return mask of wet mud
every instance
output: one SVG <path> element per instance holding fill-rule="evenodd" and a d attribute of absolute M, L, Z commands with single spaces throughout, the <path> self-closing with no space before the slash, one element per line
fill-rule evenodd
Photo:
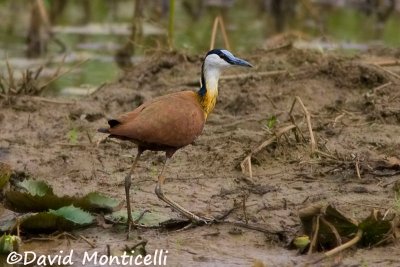
<path fill-rule="evenodd" d="M 261 50 L 249 55 L 239 55 L 255 65 L 252 70 L 235 69 L 224 74 L 227 78 L 220 81 L 218 102 L 206 125 L 203 133 L 194 144 L 180 150 L 175 154 L 165 172 L 167 179 L 164 189 L 166 194 L 195 213 L 206 216 L 219 216 L 245 199 L 245 210 L 241 204 L 227 217 L 232 220 L 247 221 L 273 233 L 266 233 L 225 224 L 208 225 L 182 231 L 163 231 L 156 229 L 134 229 L 132 240 L 126 241 L 125 228 L 118 226 L 103 228 L 102 224 L 72 233 L 84 236 L 96 245 L 95 249 L 82 240 L 67 240 L 62 238 L 54 240 L 25 242 L 21 248 L 49 254 L 72 248 L 80 255 L 85 251 L 99 251 L 106 254 L 108 244 L 112 250 L 122 250 L 125 245 L 134 245 L 141 238 L 148 240 L 147 249 L 150 254 L 156 249 L 168 249 L 168 266 L 253 266 L 255 259 L 269 266 L 304 266 L 310 258 L 286 248 L 292 238 L 302 233 L 297 211 L 314 203 L 331 203 L 355 219 L 365 217 L 373 207 L 385 210 L 392 207 L 394 202 L 393 186 L 400 178 L 400 174 L 378 175 L 367 168 L 372 159 L 392 157 L 400 158 L 400 79 L 391 73 L 400 73 L 400 66 L 382 64 L 400 59 L 398 51 L 371 51 L 367 54 L 345 56 L 336 54 L 288 49 L 270 52 Z M 135 145 L 125 141 L 118 142 L 111 140 L 96 146 L 98 135 L 95 129 L 106 126 L 106 119 L 127 111 L 154 97 L 185 89 L 197 90 L 202 57 L 171 53 L 152 57 L 124 74 L 118 81 L 105 85 L 90 96 L 76 100 L 66 99 L 45 100 L 28 96 L 14 96 L 0 100 L 0 160 L 10 165 L 15 173 L 14 182 L 27 176 L 47 181 L 58 194 L 82 195 L 97 191 L 124 201 L 124 178 L 136 153 Z M 309 138 L 301 109 L 295 107 L 294 116 L 306 139 L 300 142 L 290 135 L 258 152 L 252 159 L 253 178 L 240 170 L 240 163 L 250 151 L 272 136 L 273 129 L 265 129 L 271 117 L 276 117 L 275 129 L 286 125 L 290 120 L 288 114 L 295 96 L 299 96 L 310 113 L 318 148 L 349 160 L 342 162 L 328 161 L 322 156 L 310 155 Z M 155 197 L 154 189 L 164 154 L 145 151 L 134 178 L 132 189 L 132 206 L 134 210 L 160 211 L 174 217 L 180 216 Z M 353 248 L 323 263 L 329 266 L 338 261 L 343 266 L 400 266 L 400 254 L 398 245 L 391 244 L 381 247 L 366 249 Z M 355 157 L 360 161 L 360 178 L 352 161 Z M 73 129 L 77 134 L 76 140 L 71 140 L 70 133 Z M 35 237 L 28 234 L 23 240 Z M 265 74 L 277 71 L 282 71 L 277 74 Z"/>

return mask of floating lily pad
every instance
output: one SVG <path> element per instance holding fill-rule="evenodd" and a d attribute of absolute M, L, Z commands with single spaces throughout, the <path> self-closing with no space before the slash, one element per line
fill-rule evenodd
<path fill-rule="evenodd" d="M 55 195 L 52 188 L 47 184 L 45 182 L 32 180 L 29 179 L 19 183 L 18 187 L 24 190 L 22 191 L 9 191 L 5 193 L 6 201 L 6 205 L 11 209 L 20 212 L 36 212 L 47 211 L 50 209 L 58 209 L 65 206 L 73 205 L 84 209 L 85 210 L 93 212 L 111 212 L 117 209 L 122 204 L 118 200 L 108 197 L 96 192 L 93 192 L 83 197 L 61 196 Z"/>
<path fill-rule="evenodd" d="M 103 195 L 96 192 L 93 192 L 88 194 L 82 198 L 74 202 L 75 205 L 80 207 L 86 210 L 93 211 L 104 211 L 111 212 L 115 210 L 119 207 L 121 206 L 121 202 L 117 200 Z"/>
<path fill-rule="evenodd" d="M 46 195 L 53 194 L 53 191 L 51 187 L 44 182 L 43 181 L 39 181 L 28 179 L 18 183 L 18 187 L 19 187 L 25 190 L 30 194 L 33 196 L 39 196 L 41 197 Z"/>
<path fill-rule="evenodd" d="M 42 212 L 33 214 L 29 214 L 20 219 L 20 227 L 24 230 L 29 231 L 46 232 L 50 232 L 58 230 L 61 231 L 66 231 L 86 226 L 92 224 L 94 219 L 92 215 L 86 212 L 79 208 L 72 206 L 63 207 L 59 209 L 55 210 L 51 210 L 47 212 Z"/>
<path fill-rule="evenodd" d="M 5 194 L 6 206 L 12 210 L 19 212 L 35 212 L 46 211 L 50 209 L 57 209 L 61 207 L 69 205 L 72 203 L 72 199 L 69 197 L 59 197 L 55 195 L 51 194 L 43 195 L 45 196 L 33 195 L 29 192 L 13 191 L 7 191 Z"/>

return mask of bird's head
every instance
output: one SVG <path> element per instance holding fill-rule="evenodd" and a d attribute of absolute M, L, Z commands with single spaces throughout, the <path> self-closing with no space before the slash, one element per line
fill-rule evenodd
<path fill-rule="evenodd" d="M 201 104 L 205 112 L 206 116 L 212 111 L 214 107 L 216 102 L 216 98 L 218 94 L 218 81 L 222 70 L 233 66 L 237 66 L 252 67 L 252 65 L 246 61 L 242 59 L 236 57 L 230 52 L 226 50 L 222 49 L 213 49 L 207 53 L 202 65 L 201 82 L 201 87 L 198 93 L 201 100 Z"/>
<path fill-rule="evenodd" d="M 227 50 L 221 49 L 213 49 L 208 52 L 204 60 L 204 63 L 205 67 L 211 68 L 224 69 L 233 66 L 237 66 L 252 67 L 252 65 L 246 61 L 242 59 L 235 57 L 232 53 Z"/>

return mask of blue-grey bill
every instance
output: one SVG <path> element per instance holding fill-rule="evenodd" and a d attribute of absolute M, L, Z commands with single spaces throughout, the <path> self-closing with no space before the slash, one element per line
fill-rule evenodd
<path fill-rule="evenodd" d="M 235 58 L 233 61 L 234 64 L 236 65 L 248 67 L 253 67 L 250 63 L 244 60 L 239 58 Z"/>

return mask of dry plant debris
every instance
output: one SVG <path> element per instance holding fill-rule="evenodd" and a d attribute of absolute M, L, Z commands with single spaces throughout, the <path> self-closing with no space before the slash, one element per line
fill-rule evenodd
<path fill-rule="evenodd" d="M 215 48 L 216 35 L 217 33 L 218 25 L 219 25 L 221 30 L 224 41 L 224 46 L 225 44 L 226 49 L 230 50 L 231 48 L 225 26 L 222 16 L 217 16 L 214 20 L 212 31 L 211 39 L 210 44 L 210 50 Z"/>
<path fill-rule="evenodd" d="M 277 141 L 280 137 L 288 132 L 293 131 L 296 137 L 297 141 L 304 141 L 305 139 L 298 125 L 295 121 L 293 114 L 293 111 L 296 103 L 299 103 L 306 119 L 306 121 L 310 137 L 310 154 L 313 155 L 316 151 L 316 143 L 311 123 L 311 116 L 300 97 L 296 96 L 292 104 L 291 108 L 289 112 L 289 116 L 291 121 L 290 125 L 283 127 L 275 131 L 274 136 L 268 139 L 252 150 L 250 154 L 245 157 L 240 164 L 242 172 L 246 174 L 246 168 L 245 164 L 247 164 L 247 167 L 250 178 L 253 176 L 252 170 L 251 157 L 260 152 L 264 148 L 269 145 Z M 301 136 L 303 140 L 300 140 L 300 136 Z"/>
<path fill-rule="evenodd" d="M 65 71 L 61 71 L 65 63 L 65 55 L 57 68 L 54 73 L 50 77 L 43 81 L 40 75 L 46 64 L 40 66 L 35 70 L 25 69 L 27 70 L 22 71 L 22 75 L 20 79 L 15 78 L 15 71 L 9 62 L 6 58 L 7 73 L 0 73 L 0 97 L 6 97 L 16 95 L 40 95 L 49 85 L 57 80 L 61 77 L 69 73 L 83 64 L 89 60 L 85 59 L 77 63 L 66 70 Z"/>
<path fill-rule="evenodd" d="M 315 205 L 298 211 L 304 232 L 310 240 L 309 244 L 303 248 L 303 252 L 310 254 L 317 251 L 323 251 L 331 249 L 323 253 L 326 258 L 357 244 L 363 247 L 368 247 L 375 246 L 394 241 L 396 237 L 395 230 L 398 226 L 398 214 L 393 214 L 390 216 L 381 214 L 378 210 L 373 209 L 370 215 L 361 221 L 357 221 L 346 216 L 331 205 Z"/>

